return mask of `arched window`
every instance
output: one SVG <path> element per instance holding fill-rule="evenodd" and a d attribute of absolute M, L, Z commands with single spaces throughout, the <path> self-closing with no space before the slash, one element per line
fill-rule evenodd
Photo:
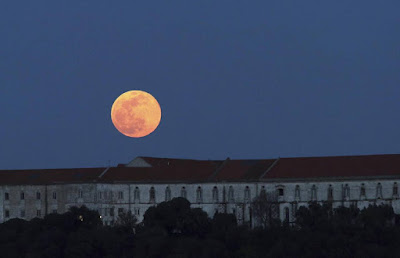
<path fill-rule="evenodd" d="M 382 187 L 381 183 L 378 183 L 377 185 L 377 189 L 376 198 L 378 199 L 382 198 Z"/>
<path fill-rule="evenodd" d="M 393 185 L 393 196 L 397 197 L 398 195 L 398 186 L 396 181 Z"/>
<path fill-rule="evenodd" d="M 218 203 L 219 199 L 218 189 L 217 186 L 214 186 L 212 192 L 212 194 L 213 202 Z"/>
<path fill-rule="evenodd" d="M 314 185 L 312 185 L 311 192 L 311 201 L 316 201 L 317 199 L 317 193 L 316 186 Z"/>
<path fill-rule="evenodd" d="M 185 188 L 184 185 L 181 189 L 181 197 L 186 199 L 187 197 L 187 193 Z"/>
<path fill-rule="evenodd" d="M 229 186 L 228 197 L 228 201 L 230 202 L 234 202 L 234 190 L 232 186 Z"/>
<path fill-rule="evenodd" d="M 350 196 L 350 188 L 348 184 L 345 184 L 344 188 L 343 186 L 343 196 L 345 200 L 349 200 Z"/>
<path fill-rule="evenodd" d="M 140 191 L 138 187 L 135 187 L 134 194 L 134 201 L 135 203 L 139 203 L 140 201 Z"/>
<path fill-rule="evenodd" d="M 366 196 L 366 192 L 365 185 L 363 182 L 361 185 L 360 192 L 360 196 L 361 198 L 365 198 Z"/>
<path fill-rule="evenodd" d="M 246 186 L 244 192 L 244 197 L 245 201 L 250 201 L 251 199 L 250 190 L 249 186 Z"/>
<path fill-rule="evenodd" d="M 332 185 L 329 185 L 328 190 L 328 194 L 327 199 L 330 201 L 334 200 L 333 199 L 333 189 Z"/>
<path fill-rule="evenodd" d="M 202 201 L 202 190 L 200 186 L 199 186 L 196 191 L 196 201 L 199 203 L 203 202 Z"/>
<path fill-rule="evenodd" d="M 266 196 L 266 193 L 265 186 L 262 186 L 260 193 L 260 195 L 265 196 Z"/>
<path fill-rule="evenodd" d="M 288 222 L 289 222 L 290 217 L 289 208 L 287 207 L 284 208 L 285 217 L 285 221 Z"/>
<path fill-rule="evenodd" d="M 170 186 L 167 186 L 165 192 L 165 201 L 170 201 L 171 199 L 171 191 L 169 187 Z"/>
<path fill-rule="evenodd" d="M 151 187 L 149 191 L 149 202 L 151 203 L 155 203 L 155 191 L 154 187 Z"/>
<path fill-rule="evenodd" d="M 295 197 L 296 201 L 300 201 L 300 189 L 299 185 L 296 185 L 295 190 Z"/>

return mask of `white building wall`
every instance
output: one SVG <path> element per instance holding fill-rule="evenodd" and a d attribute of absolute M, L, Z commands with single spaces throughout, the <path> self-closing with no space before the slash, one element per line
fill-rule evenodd
<path fill-rule="evenodd" d="M 315 184 L 317 201 L 322 202 L 328 200 L 328 189 L 331 184 L 333 191 L 333 208 L 343 205 L 347 207 L 354 204 L 361 209 L 371 204 L 387 203 L 392 205 L 395 213 L 400 214 L 400 201 L 397 196 L 393 196 L 393 186 L 396 181 L 400 184 L 400 180 L 390 179 L 374 180 L 347 180 L 325 181 L 317 180 L 304 181 L 246 182 L 214 182 L 186 184 L 182 183 L 171 184 L 131 183 L 107 184 L 95 183 L 81 184 L 31 185 L 0 186 L 0 206 L 0 222 L 13 218 L 21 218 L 21 211 L 25 210 L 25 219 L 31 219 L 37 216 L 37 210 L 41 211 L 41 217 L 54 211 L 61 213 L 68 211 L 69 207 L 84 205 L 91 209 L 98 210 L 104 223 L 111 224 L 115 221 L 118 215 L 118 209 L 130 210 L 141 221 L 146 210 L 150 207 L 165 201 L 165 190 L 168 185 L 171 191 L 171 198 L 180 197 L 182 187 L 186 188 L 187 198 L 193 207 L 201 207 L 211 218 L 217 211 L 222 212 L 235 213 L 239 223 L 249 221 L 251 216 L 249 212 L 250 202 L 244 199 L 246 186 L 250 189 L 251 200 L 264 189 L 268 192 L 277 191 L 278 187 L 284 190 L 284 196 L 279 197 L 279 214 L 281 219 L 285 219 L 285 208 L 289 208 L 289 220 L 293 221 L 296 208 L 307 206 L 311 198 L 311 189 Z M 347 184 L 350 190 L 349 199 L 343 198 L 343 188 Z M 377 186 L 380 182 L 382 187 L 382 198 L 377 200 Z M 150 203 L 150 190 L 153 186 L 155 191 L 155 203 Z M 196 193 L 200 185 L 202 192 L 202 201 L 198 203 Z M 216 185 L 218 192 L 218 204 L 213 199 L 213 189 Z M 231 185 L 234 190 L 234 200 L 230 203 L 229 196 L 229 189 Z M 362 182 L 365 187 L 366 197 L 361 199 L 360 192 Z M 140 199 L 135 202 L 134 195 L 137 186 L 140 192 Z M 297 185 L 300 189 L 300 199 L 295 199 L 295 191 Z M 4 217 L 6 209 L 10 214 L 9 218 Z M 9 200 L 4 199 L 5 193 L 9 193 Z M 23 190 L 25 199 L 21 200 L 20 195 Z M 40 192 L 41 198 L 36 198 L 36 192 Z"/>

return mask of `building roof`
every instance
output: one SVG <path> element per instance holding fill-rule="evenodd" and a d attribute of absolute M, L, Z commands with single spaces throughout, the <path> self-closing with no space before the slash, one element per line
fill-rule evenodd
<path fill-rule="evenodd" d="M 117 167 L 103 168 L 50 169 L 38 170 L 0 170 L 0 185 L 15 185 L 22 184 L 26 185 L 68 183 L 89 183 L 93 182 L 112 183 L 135 182 L 187 182 L 244 181 L 257 181 L 322 178 L 339 178 L 400 176 L 400 154 L 388 154 L 384 155 L 346 156 L 289 158 L 246 160 L 198 160 L 143 157 L 138 157 L 123 167 L 120 163 Z"/>
<path fill-rule="evenodd" d="M 400 154 L 388 154 L 386 155 L 375 155 L 353 156 L 342 156 L 320 157 L 288 158 L 280 158 L 278 163 L 266 173 L 262 179 L 268 180 L 269 179 L 280 178 L 284 179 L 291 178 L 313 178 L 336 177 L 369 177 L 392 176 L 400 176 Z"/>

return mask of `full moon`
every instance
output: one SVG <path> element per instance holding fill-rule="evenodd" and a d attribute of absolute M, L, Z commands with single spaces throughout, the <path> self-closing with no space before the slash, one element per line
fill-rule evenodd
<path fill-rule="evenodd" d="M 124 93 L 117 98 L 114 102 L 111 109 L 111 118 L 114 125 L 119 132 L 129 137 L 140 138 L 148 135 L 154 131 L 159 125 L 161 118 L 161 109 L 159 104 L 155 98 L 150 94 L 146 92 L 138 90 L 133 90 Z"/>

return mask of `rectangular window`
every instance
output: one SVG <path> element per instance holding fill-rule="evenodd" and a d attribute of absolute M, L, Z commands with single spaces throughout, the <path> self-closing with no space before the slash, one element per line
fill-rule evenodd
<path fill-rule="evenodd" d="M 8 218 L 10 217 L 10 213 L 9 210 L 5 210 L 5 217 Z"/>
<path fill-rule="evenodd" d="M 279 196 L 283 196 L 284 194 L 284 189 L 280 188 L 279 190 L 278 188 L 278 194 Z"/>
<path fill-rule="evenodd" d="M 41 210 L 37 210 L 37 217 L 41 217 Z"/>
<path fill-rule="evenodd" d="M 20 197 L 21 200 L 24 200 L 24 192 L 21 192 Z"/>
<path fill-rule="evenodd" d="M 110 216 L 114 216 L 114 208 L 110 208 Z"/>
<path fill-rule="evenodd" d="M 4 200 L 9 200 L 9 194 L 10 193 L 6 192 L 4 198 L 6 199 Z"/>
<path fill-rule="evenodd" d="M 102 192 L 99 192 L 99 199 L 102 199 Z"/>
<path fill-rule="evenodd" d="M 121 191 L 119 191 L 118 196 L 119 199 L 123 199 L 123 192 Z"/>
<path fill-rule="evenodd" d="M 81 190 L 79 190 L 78 195 L 79 198 L 83 198 L 83 191 Z"/>
<path fill-rule="evenodd" d="M 20 216 L 23 217 L 25 217 L 25 210 L 21 210 L 20 212 Z"/>
<path fill-rule="evenodd" d="M 135 215 L 139 216 L 140 214 L 140 209 L 139 208 L 135 208 Z"/>
<path fill-rule="evenodd" d="M 107 191 L 105 191 L 104 194 L 104 199 L 107 199 L 108 198 Z"/>
<path fill-rule="evenodd" d="M 109 209 L 107 208 L 105 208 L 105 216 L 108 216 Z"/>
<path fill-rule="evenodd" d="M 36 199 L 39 200 L 41 199 L 41 194 L 42 193 L 38 192 L 36 194 Z"/>
<path fill-rule="evenodd" d="M 57 199 L 57 193 L 55 192 L 53 192 L 52 197 L 53 195 L 53 199 Z"/>

